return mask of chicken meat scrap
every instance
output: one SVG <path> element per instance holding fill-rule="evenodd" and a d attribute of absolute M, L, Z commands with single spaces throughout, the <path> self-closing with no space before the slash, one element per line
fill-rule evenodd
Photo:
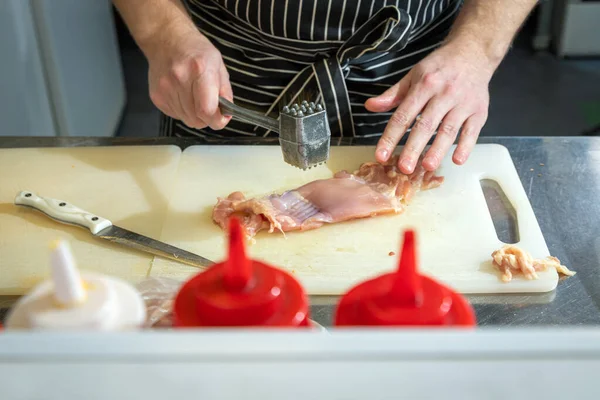
<path fill-rule="evenodd" d="M 565 266 L 561 264 L 559 260 L 555 257 L 548 257 L 545 259 L 535 259 L 527 252 L 513 245 L 507 245 L 500 249 L 493 252 L 492 255 L 493 264 L 502 274 L 501 279 L 505 282 L 511 281 L 514 273 L 520 273 L 524 275 L 526 279 L 537 279 L 538 277 L 536 272 L 540 271 L 544 271 L 550 268 L 555 268 L 559 274 L 567 276 L 572 276 L 576 273 L 570 270 Z"/>
<path fill-rule="evenodd" d="M 318 228 L 323 225 L 386 214 L 397 214 L 402 212 L 416 192 L 439 187 L 442 183 L 444 178 L 424 170 L 420 162 L 412 174 L 408 175 L 402 174 L 397 167 L 397 156 L 385 164 L 371 162 L 362 164 L 354 173 L 343 171 L 337 172 L 332 178 L 313 181 L 298 188 L 279 194 L 274 194 L 264 197 L 247 199 L 242 192 L 233 192 L 226 198 L 219 198 L 213 210 L 213 219 L 221 228 L 226 229 L 230 216 L 235 215 L 243 222 L 248 238 L 254 237 L 260 230 L 267 229 L 271 233 L 275 231 L 287 232 L 298 230 L 304 231 Z"/>

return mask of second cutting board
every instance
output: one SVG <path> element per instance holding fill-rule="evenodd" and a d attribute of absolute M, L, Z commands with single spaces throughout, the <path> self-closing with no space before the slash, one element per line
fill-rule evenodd
<path fill-rule="evenodd" d="M 182 150 L 174 146 L 127 146 L 119 147 L 13 149 L 0 149 L 0 295 L 22 295 L 40 281 L 48 277 L 50 271 L 48 246 L 51 241 L 61 237 L 69 240 L 79 267 L 83 270 L 90 270 L 112 275 L 134 282 L 147 277 L 152 261 L 152 256 L 115 245 L 94 237 L 86 230 L 56 222 L 37 211 L 13 205 L 16 194 L 23 190 L 29 190 L 45 197 L 60 199 L 107 218 L 119 226 L 152 237 L 159 237 Z"/>
<path fill-rule="evenodd" d="M 421 270 L 443 281 L 464 293 L 543 292 L 556 288 L 558 276 L 555 270 L 539 273 L 539 280 L 526 280 L 518 277 L 509 283 L 502 283 L 491 262 L 491 253 L 503 245 L 497 237 L 480 183 L 480 179 L 492 179 L 500 185 L 517 212 L 520 244 L 536 258 L 547 257 L 549 253 L 539 226 L 508 151 L 502 145 L 477 145 L 469 161 L 463 166 L 455 166 L 447 156 L 438 172 L 446 178 L 445 183 L 439 188 L 417 194 L 403 214 L 362 219 L 324 227 L 313 231 L 289 233 L 285 236 L 263 232 L 256 237 L 256 243 L 248 248 L 252 256 L 289 270 L 300 280 L 310 294 L 340 294 L 362 280 L 392 270 L 396 265 L 398 253 L 402 231 L 407 227 L 416 229 Z M 289 190 L 315 179 L 328 178 L 341 169 L 353 171 L 363 162 L 373 161 L 374 147 L 331 147 L 331 158 L 326 165 L 304 172 L 283 163 L 280 148 L 273 146 L 197 146 L 183 152 L 177 181 L 160 239 L 177 246 L 217 261 L 225 255 L 225 233 L 212 222 L 211 214 L 218 197 L 224 197 L 234 191 L 241 191 L 250 197 Z M 199 270 L 156 258 L 150 274 L 185 279 Z"/>

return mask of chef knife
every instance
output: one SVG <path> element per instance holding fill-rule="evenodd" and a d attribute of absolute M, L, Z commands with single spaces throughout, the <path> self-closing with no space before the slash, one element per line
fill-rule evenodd
<path fill-rule="evenodd" d="M 89 229 L 94 236 L 132 248 L 196 267 L 207 267 L 215 263 L 203 257 L 114 225 L 109 220 L 88 212 L 64 201 L 50 198 L 41 197 L 30 191 L 20 191 L 13 202 L 17 205 L 30 207 L 43 213 L 55 220 L 62 223 Z"/>

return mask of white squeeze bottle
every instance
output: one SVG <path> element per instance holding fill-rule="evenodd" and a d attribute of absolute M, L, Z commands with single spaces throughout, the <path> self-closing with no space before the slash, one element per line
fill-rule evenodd
<path fill-rule="evenodd" d="M 51 279 L 40 284 L 27 295 L 19 300 L 9 313 L 5 326 L 6 329 L 65 330 L 76 330 L 111 331 L 139 329 L 146 319 L 145 303 L 137 291 L 129 284 L 119 279 L 96 273 L 79 273 L 68 243 L 63 241 L 55 241 L 51 247 Z"/>

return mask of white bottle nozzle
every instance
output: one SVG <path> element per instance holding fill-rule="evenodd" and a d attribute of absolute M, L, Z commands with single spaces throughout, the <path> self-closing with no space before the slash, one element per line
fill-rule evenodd
<path fill-rule="evenodd" d="M 64 306 L 70 306 L 84 301 L 86 297 L 86 292 L 69 245 L 66 241 L 58 240 L 51 245 L 51 270 L 52 280 L 54 284 L 54 296 L 57 302 Z"/>

